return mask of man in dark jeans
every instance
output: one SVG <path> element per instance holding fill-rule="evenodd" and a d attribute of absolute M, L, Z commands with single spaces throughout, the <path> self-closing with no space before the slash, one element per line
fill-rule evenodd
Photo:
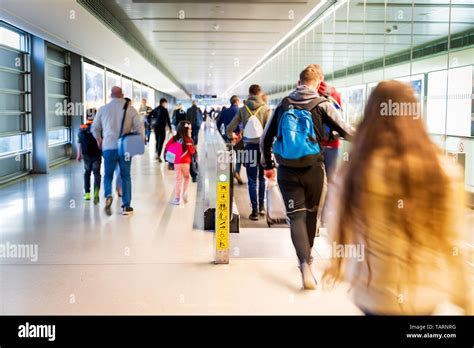
<path fill-rule="evenodd" d="M 91 200 L 90 188 L 91 190 L 91 174 L 94 173 L 94 204 L 99 203 L 99 195 L 101 180 L 101 171 L 100 173 L 102 151 L 100 150 L 94 137 L 91 132 L 91 126 L 96 113 L 96 109 L 87 109 L 87 122 L 81 126 L 78 134 L 77 153 L 76 159 L 80 162 L 82 159 L 84 162 L 84 200 Z"/>
<path fill-rule="evenodd" d="M 251 203 L 252 211 L 249 217 L 250 220 L 258 220 L 259 215 L 265 215 L 264 203 L 265 195 L 265 183 L 263 167 L 260 162 L 261 155 L 259 145 L 261 136 L 264 128 L 271 115 L 271 109 L 262 101 L 262 91 L 260 85 L 251 85 L 249 89 L 249 95 L 246 105 L 239 110 L 226 129 L 227 137 L 235 143 L 240 140 L 234 131 L 242 122 L 243 128 L 243 138 L 246 157 L 245 164 L 248 180 L 248 189 Z M 258 193 L 257 190 L 257 180 L 258 182 Z"/>
<path fill-rule="evenodd" d="M 155 133 L 156 145 L 156 158 L 159 162 L 163 162 L 161 155 L 166 136 L 166 127 L 168 127 L 170 133 L 172 133 L 171 123 L 169 113 L 167 109 L 167 101 L 165 98 L 161 98 L 159 106 L 152 111 L 149 116 Z"/>
<path fill-rule="evenodd" d="M 302 276 L 304 289 L 316 289 L 316 282 L 310 267 L 312 261 L 311 251 L 319 224 L 322 208 L 324 204 L 326 185 L 326 177 L 322 155 L 311 157 L 311 162 L 298 165 L 297 160 L 291 166 L 279 164 L 278 169 L 278 183 L 285 203 L 288 216 L 290 222 L 291 236 L 300 264 L 300 269 Z M 274 139 L 278 132 L 281 116 L 291 107 L 304 109 L 311 112 L 314 129 L 320 145 L 322 136 L 324 133 L 323 124 L 327 124 L 347 140 L 351 137 L 351 127 L 345 124 L 340 114 L 327 99 L 321 98 L 317 91 L 320 83 L 323 79 L 323 74 L 319 65 L 312 64 L 300 73 L 300 77 L 297 88 L 280 103 L 270 120 L 261 139 L 261 146 L 263 165 L 265 169 L 265 176 L 270 180 L 275 180 L 275 165 L 272 159 L 272 147 Z M 282 132 L 282 137 L 286 136 Z"/>
<path fill-rule="evenodd" d="M 216 121 L 216 127 L 223 137 L 225 142 L 229 142 L 230 141 L 226 134 L 228 126 L 239 110 L 240 100 L 239 96 L 233 95 L 230 99 L 231 104 L 229 108 L 223 110 L 220 114 Z M 240 175 L 241 166 L 241 162 L 242 161 L 238 160 L 235 167 L 234 173 L 234 177 L 237 181 L 239 185 L 243 185 L 243 181 Z M 234 149 L 236 151 L 245 149 L 243 145 L 240 141 L 239 143 L 235 144 Z M 240 124 L 236 129 L 235 128 L 233 133 L 240 134 Z"/>
<path fill-rule="evenodd" d="M 192 105 L 187 111 L 186 114 L 186 120 L 190 122 L 192 126 L 192 138 L 195 146 L 196 145 L 198 144 L 198 136 L 199 132 L 203 119 L 201 110 L 198 108 L 196 100 L 193 100 Z"/>

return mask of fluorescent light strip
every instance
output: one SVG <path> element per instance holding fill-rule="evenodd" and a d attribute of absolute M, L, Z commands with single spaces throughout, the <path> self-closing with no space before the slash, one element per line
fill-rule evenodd
<path fill-rule="evenodd" d="M 259 66 L 278 46 L 286 40 L 292 35 L 299 29 L 323 6 L 329 1 L 327 0 L 322 1 L 309 12 L 308 15 L 303 18 L 298 25 L 297 25 L 289 32 L 276 44 L 250 69 L 238 80 L 225 91 L 223 95 L 228 96 L 230 91 L 236 88 L 251 77 L 270 62 L 288 49 L 292 44 L 312 30 L 317 26 L 330 15 L 334 13 L 338 9 L 348 1 L 346 0 L 342 0 L 331 7 L 316 21 L 298 35 L 292 40 L 282 49 L 277 53 L 272 56 L 264 65 Z M 245 75 L 250 74 L 248 73 L 252 72 L 249 76 L 243 79 Z"/>

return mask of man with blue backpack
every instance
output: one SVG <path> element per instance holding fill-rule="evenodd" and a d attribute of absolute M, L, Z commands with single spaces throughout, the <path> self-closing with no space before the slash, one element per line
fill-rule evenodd
<path fill-rule="evenodd" d="M 315 289 L 317 283 L 312 273 L 310 265 L 312 261 L 311 251 L 319 224 L 322 208 L 324 204 L 326 184 L 326 177 L 321 146 L 321 141 L 324 137 L 324 128 L 325 124 L 347 140 L 351 139 L 351 127 L 345 124 L 340 114 L 326 98 L 319 95 L 317 91 L 320 84 L 323 79 L 323 74 L 319 65 L 311 64 L 300 73 L 300 78 L 296 90 L 282 100 L 269 121 L 261 138 L 262 165 L 265 169 L 265 177 L 269 180 L 275 180 L 276 175 L 275 164 L 272 158 L 272 148 L 278 165 L 278 174 L 277 179 L 285 204 L 290 225 L 292 241 L 299 260 L 304 289 Z"/>

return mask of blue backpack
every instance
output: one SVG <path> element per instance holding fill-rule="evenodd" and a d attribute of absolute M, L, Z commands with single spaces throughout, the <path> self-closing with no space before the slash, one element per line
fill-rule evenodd
<path fill-rule="evenodd" d="M 293 105 L 287 100 L 282 101 L 282 106 L 285 110 L 280 118 L 278 127 L 277 138 L 273 146 L 273 151 L 278 164 L 290 167 L 306 167 L 311 166 L 316 158 L 321 158 L 320 134 L 316 135 L 317 129 L 314 124 L 312 112 L 320 103 L 326 100 L 322 98 L 317 98 L 303 109 L 297 105 Z"/>

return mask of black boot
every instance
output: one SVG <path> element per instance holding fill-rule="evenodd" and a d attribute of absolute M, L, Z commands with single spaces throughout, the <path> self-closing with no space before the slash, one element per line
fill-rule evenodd
<path fill-rule="evenodd" d="M 258 220 L 259 216 L 258 211 L 256 209 L 252 209 L 252 213 L 249 215 L 249 219 L 254 221 Z"/>

